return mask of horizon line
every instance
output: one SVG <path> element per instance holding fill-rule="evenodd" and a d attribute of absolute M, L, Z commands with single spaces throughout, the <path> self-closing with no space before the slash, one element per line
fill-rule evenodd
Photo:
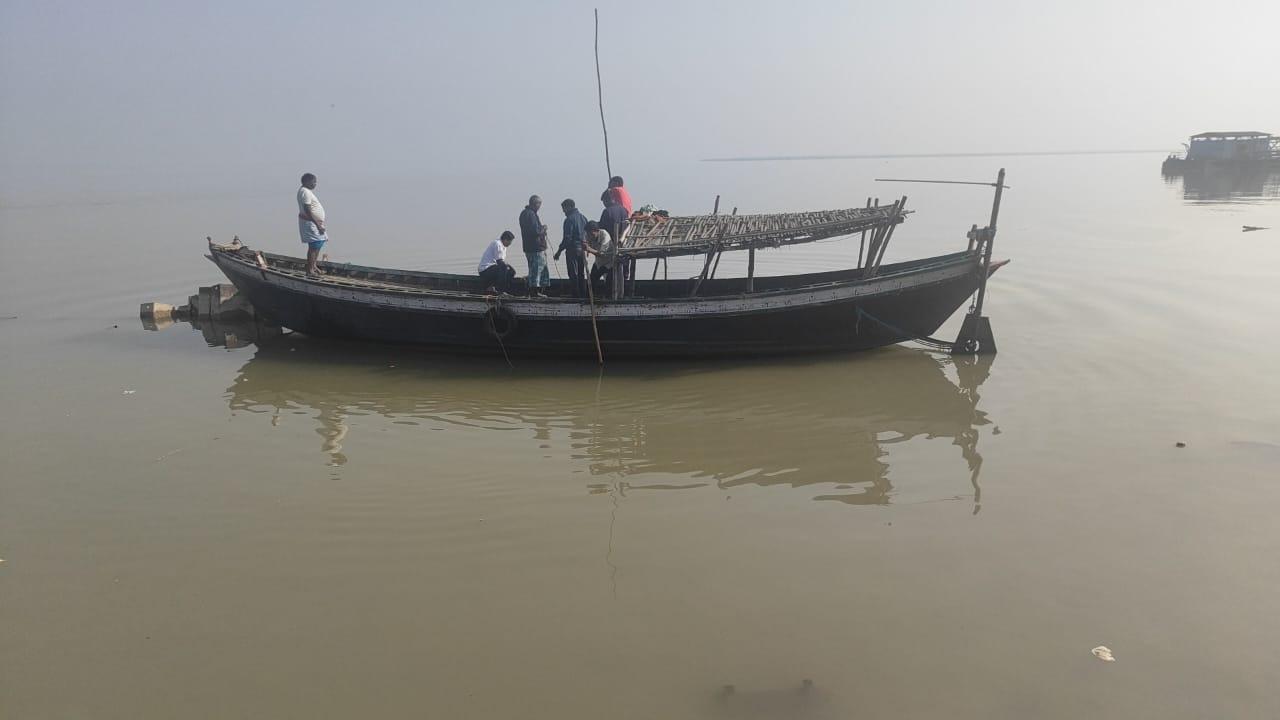
<path fill-rule="evenodd" d="M 1168 153 L 1168 150 L 1143 149 L 1120 149 L 1118 150 L 1081 150 L 990 152 L 928 153 L 845 154 L 821 154 L 797 155 L 723 157 L 703 158 L 700 162 L 753 162 L 776 161 L 826 160 L 902 159 L 907 158 L 953 158 L 976 157 L 1075 155 L 1132 154 Z"/>

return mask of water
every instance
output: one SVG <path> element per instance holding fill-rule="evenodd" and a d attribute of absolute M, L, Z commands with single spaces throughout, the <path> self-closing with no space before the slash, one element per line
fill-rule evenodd
<path fill-rule="evenodd" d="M 737 363 L 594 364 L 445 358 L 413 349 L 349 345 L 293 336 L 228 350 L 185 325 L 147 333 L 135 318 L 140 301 L 177 302 L 219 276 L 200 256 L 204 234 L 293 253 L 292 187 L 212 195 L 196 219 L 179 191 L 89 203 L 25 198 L 0 210 L 0 391 L 0 451 L 0 698 L 7 717 L 1049 717 L 1271 717 L 1280 709 L 1276 502 L 1280 502 L 1280 383 L 1274 370 L 1280 265 L 1278 183 L 1161 181 L 1158 155 L 1007 158 L 1009 186 L 995 255 L 1014 260 L 993 279 L 988 305 L 1001 353 L 990 362 L 962 363 L 907 347 L 853 355 Z M 961 247 L 969 224 L 985 222 L 989 193 L 979 188 L 877 185 L 872 177 L 994 178 L 993 158 L 912 159 L 639 167 L 627 177 L 638 203 L 655 200 L 676 212 L 706 211 L 716 193 L 743 212 L 834 206 L 905 193 L 918 213 L 895 235 L 889 261 Z M 333 259 L 465 271 L 530 189 L 526 178 L 431 177 L 360 187 L 322 176 L 319 192 L 331 215 Z M 762 272 L 793 272 L 848 263 L 857 243 L 825 243 L 761 254 Z M 493 221 L 493 185 L 516 201 Z M 546 188 L 584 183 L 552 168 Z M 1089 650 L 1105 643 L 1118 661 L 1103 664 Z"/>

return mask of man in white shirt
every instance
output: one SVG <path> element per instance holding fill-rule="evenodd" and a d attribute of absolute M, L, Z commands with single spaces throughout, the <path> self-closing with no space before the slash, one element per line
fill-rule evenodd
<path fill-rule="evenodd" d="M 507 248 L 512 244 L 515 236 L 511 231 L 504 231 L 500 237 L 489 244 L 483 254 L 477 270 L 483 285 L 487 286 L 486 292 L 494 294 L 507 291 L 516 274 L 515 270 L 506 261 Z"/>
<path fill-rule="evenodd" d="M 299 232 L 303 243 L 307 245 L 306 273 L 311 276 L 324 274 L 317 266 L 321 249 L 328 240 L 325 225 L 325 211 L 314 192 L 317 182 L 316 175 L 307 172 L 301 178 L 301 186 L 297 193 Z"/>
<path fill-rule="evenodd" d="M 586 244 L 584 248 L 585 252 L 596 257 L 591 270 L 589 282 L 593 284 L 602 279 L 607 283 L 613 270 L 616 258 L 616 248 L 608 231 L 603 228 L 595 221 L 589 221 L 586 226 Z"/>

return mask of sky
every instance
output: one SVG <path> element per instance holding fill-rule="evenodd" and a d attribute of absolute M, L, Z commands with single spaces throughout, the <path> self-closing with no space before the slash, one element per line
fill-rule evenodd
<path fill-rule="evenodd" d="M 604 164 L 592 48 L 592 7 L 601 11 L 601 66 L 612 159 L 618 167 L 671 167 L 719 156 L 1175 149 L 1192 133 L 1208 130 L 1280 130 L 1280 78 L 1275 69 L 1275 29 L 1280 26 L 1280 2 L 927 2 L 487 2 L 112 2 L 0 1 L 0 203 L 11 204 L 40 193 L 153 192 L 294 183 L 302 167 L 372 185 L 404 178 L 592 170 Z"/>

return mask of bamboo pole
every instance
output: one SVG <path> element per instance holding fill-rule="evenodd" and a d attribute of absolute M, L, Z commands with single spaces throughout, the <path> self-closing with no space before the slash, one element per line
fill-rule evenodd
<path fill-rule="evenodd" d="M 882 263 L 885 252 L 898 223 L 891 224 L 885 234 L 881 243 L 875 265 L 877 270 Z M 895 203 L 894 216 L 900 216 L 907 200 L 907 196 L 904 195 L 900 200 Z"/>
<path fill-rule="evenodd" d="M 709 253 L 708 251 L 704 265 L 704 266 L 691 291 L 690 296 L 696 296 L 701 285 L 706 278 L 711 265 L 712 259 L 716 251 L 714 248 Z"/>
<path fill-rule="evenodd" d="M 605 155 L 608 178 L 611 179 L 612 175 L 609 151 L 607 129 L 603 107 L 602 92 L 602 85 L 599 61 L 599 49 L 598 45 L 599 33 L 598 9 L 594 9 L 595 25 L 595 37 L 594 46 L 598 93 L 598 102 L 604 140 Z"/>
<path fill-rule="evenodd" d="M 713 279 L 718 271 L 719 263 L 723 254 L 723 246 L 718 252 L 717 250 L 715 262 L 709 277 Z M 721 231 L 721 237 L 722 237 L 728 234 L 731 228 L 732 220 L 726 220 L 723 228 Z M 731 218 L 737 215 L 737 207 L 734 207 L 731 212 Z"/>
<path fill-rule="evenodd" d="M 903 196 L 900 200 L 894 201 L 889 214 L 889 224 L 878 228 L 872 232 L 872 238 L 867 255 L 863 277 L 870 277 L 877 272 L 882 262 L 889 241 L 897 225 L 895 219 L 900 217 L 907 198 Z"/>
<path fill-rule="evenodd" d="M 858 258 L 857 268 L 861 270 L 863 263 L 863 258 L 867 236 L 867 231 L 864 229 L 861 233 L 861 237 Z M 866 208 L 871 209 L 871 198 L 868 196 L 866 203 Z"/>
<path fill-rule="evenodd" d="M 995 185 L 995 191 L 990 219 L 986 234 L 982 263 L 982 276 L 977 295 L 974 314 L 977 318 L 981 316 L 986 292 L 987 280 L 990 274 L 990 265 L 992 254 L 992 248 L 995 235 L 1005 177 L 1005 168 L 1000 168 Z"/>
<path fill-rule="evenodd" d="M 587 281 L 587 285 L 589 296 L 593 334 L 599 365 L 603 367 L 603 358 L 596 317 L 596 310 L 591 278 L 588 276 Z"/>

